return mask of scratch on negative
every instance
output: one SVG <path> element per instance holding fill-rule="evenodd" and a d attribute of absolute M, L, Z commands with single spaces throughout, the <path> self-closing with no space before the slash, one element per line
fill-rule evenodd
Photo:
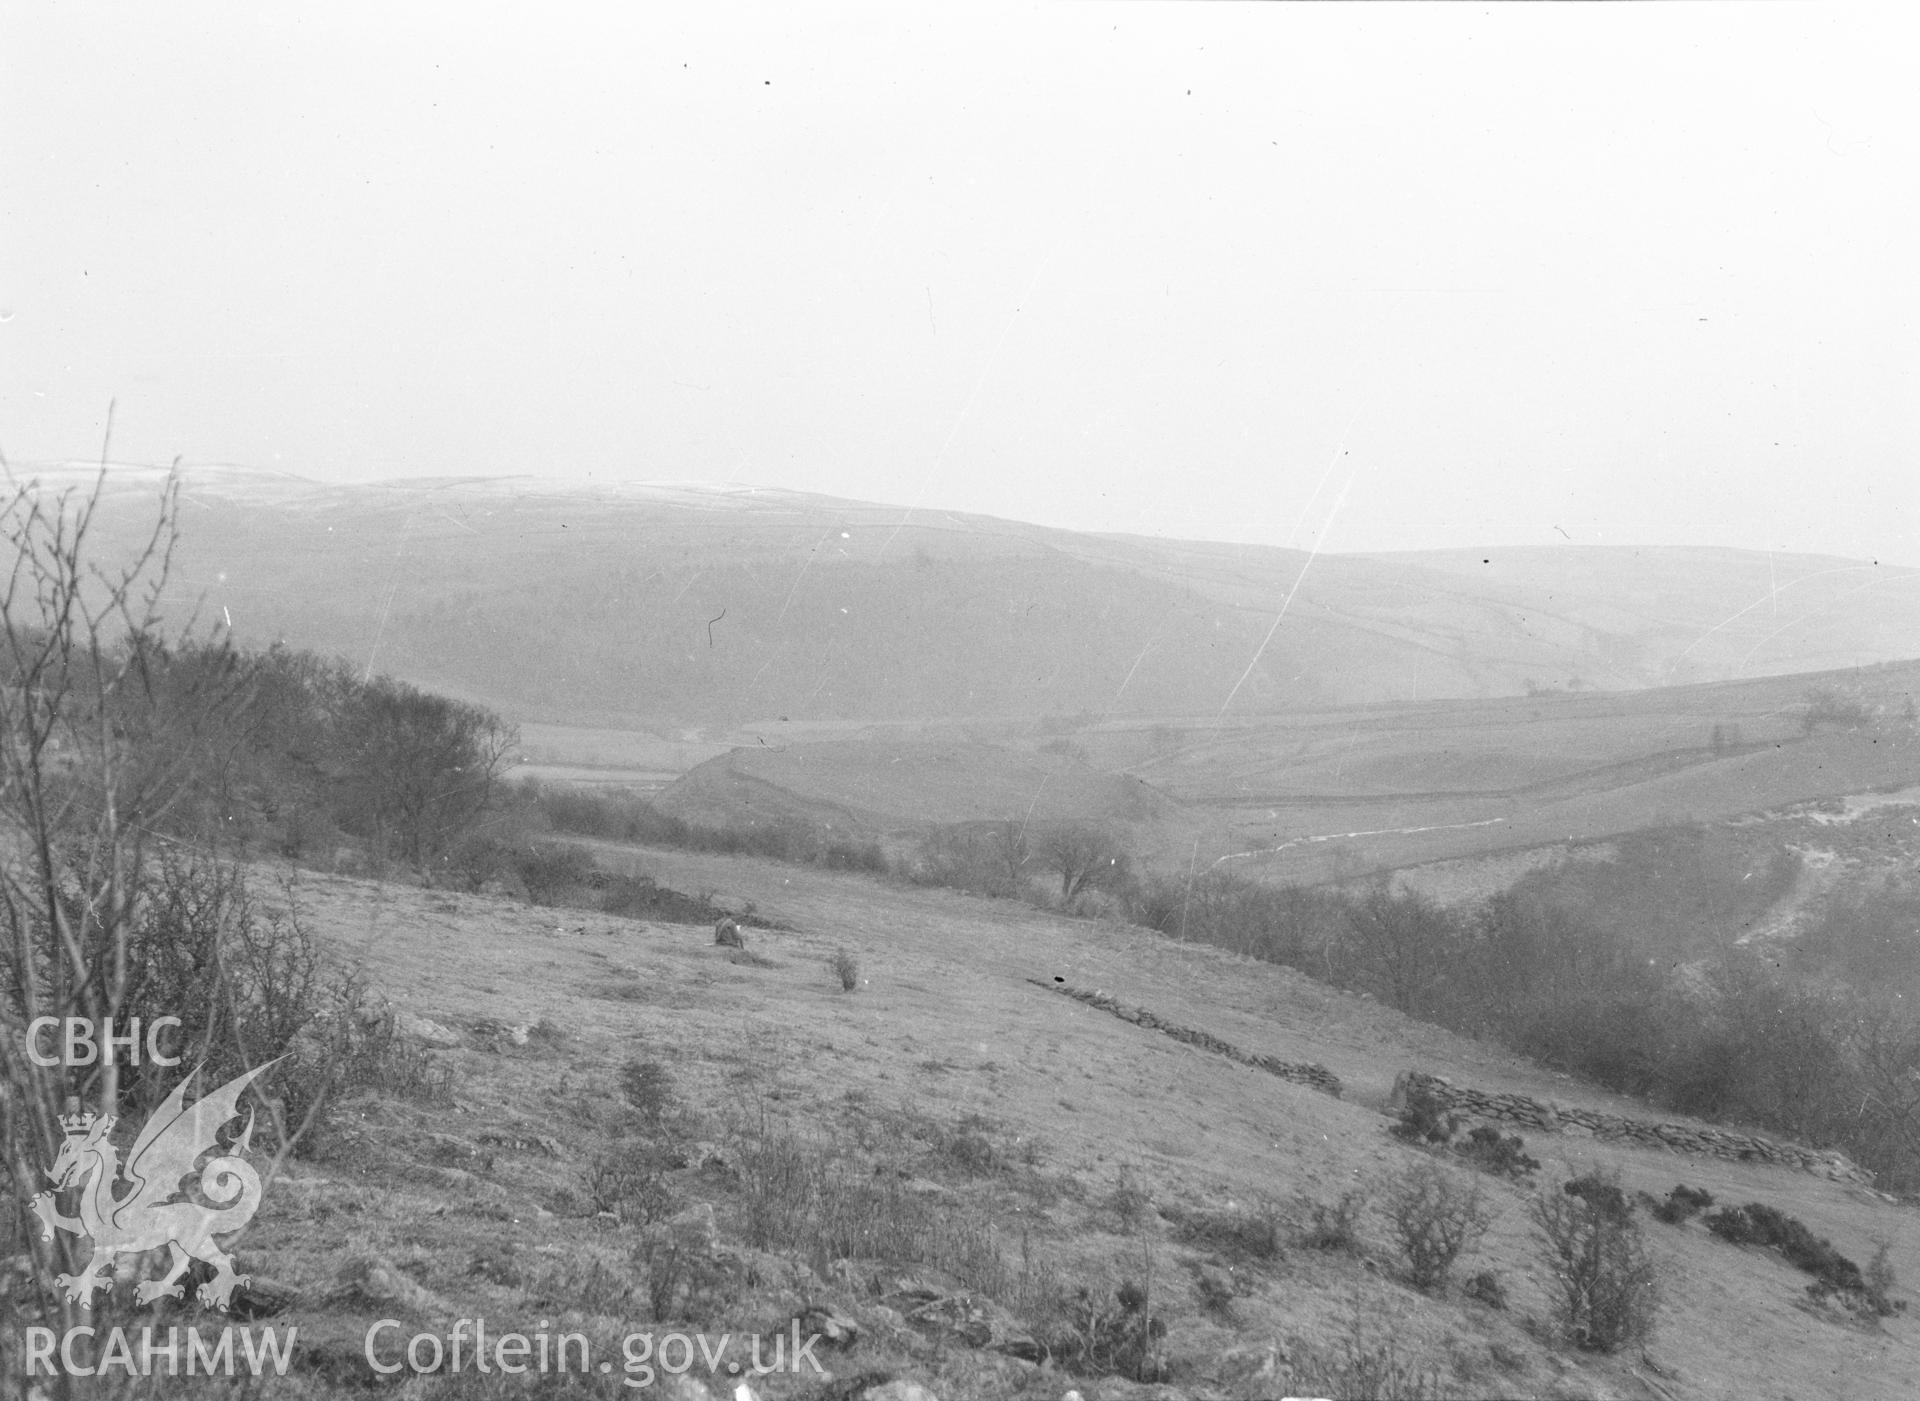
<path fill-rule="evenodd" d="M 1718 632 L 1765 604 L 1771 604 L 1776 614 L 1778 595 L 1781 589 L 1770 577 L 1770 586 L 1767 592 L 1702 632 L 1681 652 L 1676 660 L 1684 659 L 1699 645 Z M 1877 569 L 1872 565 L 1850 565 L 1838 568 L 1816 571 L 1788 581 L 1784 589 L 1791 590 L 1802 583 L 1830 575 Z"/>
<path fill-rule="evenodd" d="M 1224 716 L 1233 699 L 1260 662 L 1288 611 L 1292 601 L 1318 553 L 1329 528 L 1343 505 L 1353 483 L 1356 469 L 1350 472 L 1323 525 L 1317 533 L 1307 555 L 1273 622 L 1251 660 L 1222 703 L 1219 715 Z M 1358 415 L 1357 409 L 1336 446 L 1334 455 L 1302 514 L 1318 499 L 1341 456 L 1345 455 L 1344 443 L 1351 432 Z M 1294 535 L 1299 530 L 1297 520 Z"/>
<path fill-rule="evenodd" d="M 1504 816 L 1471 822 L 1392 829 L 1383 829 L 1314 835 L 1292 839 L 1274 847 L 1227 854 L 1216 859 L 1209 869 L 1226 861 L 1273 854 L 1300 845 L 1377 835 L 1407 835 L 1446 830 L 1457 830 L 1502 824 L 1508 820 Z"/>

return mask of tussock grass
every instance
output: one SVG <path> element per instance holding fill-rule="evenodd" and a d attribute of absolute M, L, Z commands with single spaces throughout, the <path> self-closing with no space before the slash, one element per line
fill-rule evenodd
<path fill-rule="evenodd" d="M 1171 1206 L 1162 1212 L 1172 1224 L 1175 1239 L 1231 1261 L 1270 1265 L 1283 1259 L 1287 1226 L 1278 1208 L 1268 1201 L 1249 1206 L 1220 1209 L 1200 1209 Z"/>
<path fill-rule="evenodd" d="M 1376 1325 L 1357 1297 L 1350 1306 L 1344 1331 L 1331 1342 L 1297 1342 L 1288 1349 L 1289 1380 L 1286 1394 L 1327 1398 L 1331 1401 L 1444 1401 L 1453 1394 L 1443 1382 L 1440 1365 L 1404 1353 L 1391 1331 Z"/>

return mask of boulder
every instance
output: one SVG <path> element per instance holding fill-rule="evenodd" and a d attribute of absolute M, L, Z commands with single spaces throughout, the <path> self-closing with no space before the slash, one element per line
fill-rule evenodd
<path fill-rule="evenodd" d="M 939 1401 L 937 1395 L 918 1383 L 901 1379 L 897 1379 L 875 1387 L 871 1387 L 860 1393 L 859 1401 Z"/>
<path fill-rule="evenodd" d="M 818 1335 L 823 1346 L 830 1348 L 851 1348 L 857 1342 L 861 1329 L 857 1321 L 829 1305 L 814 1305 L 803 1310 L 794 1320 L 802 1337 Z"/>
<path fill-rule="evenodd" d="M 713 1208 L 710 1203 L 701 1202 L 687 1208 L 650 1229 L 649 1235 L 704 1256 L 712 1256 L 718 1247 L 718 1231 Z"/>
<path fill-rule="evenodd" d="M 657 1397 L 661 1401 L 715 1401 L 714 1394 L 706 1384 L 689 1375 L 681 1374 L 656 1374 L 653 1384 L 647 1390 L 647 1395 Z"/>
<path fill-rule="evenodd" d="M 350 1258 L 337 1272 L 335 1286 L 330 1296 L 332 1302 L 360 1308 L 373 1307 L 385 1311 L 397 1311 L 425 1317 L 445 1308 L 445 1302 L 384 1258 L 362 1256 Z"/>
<path fill-rule="evenodd" d="M 443 1049 L 456 1048 L 464 1044 L 464 1038 L 460 1033 L 440 1023 L 427 1018 L 407 1013 L 400 1013 L 396 1019 L 396 1028 L 403 1036 L 426 1046 Z"/>

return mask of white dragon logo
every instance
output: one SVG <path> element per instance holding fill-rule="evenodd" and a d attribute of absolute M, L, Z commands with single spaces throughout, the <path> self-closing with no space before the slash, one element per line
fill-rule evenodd
<path fill-rule="evenodd" d="M 63 1216 L 55 1207 L 53 1191 L 38 1193 L 29 1206 L 43 1224 L 42 1240 L 51 1241 L 56 1229 L 93 1240 L 94 1252 L 80 1275 L 60 1274 L 55 1281 L 69 1299 L 90 1310 L 95 1292 L 113 1287 L 108 1272 L 116 1255 L 170 1248 L 173 1267 L 164 1279 L 141 1282 L 136 1288 L 136 1302 L 145 1304 L 163 1296 L 182 1299 L 185 1288 L 178 1282 L 193 1257 L 215 1266 L 216 1276 L 196 1291 L 201 1303 L 226 1311 L 234 1288 L 247 1280 L 234 1272 L 232 1257 L 215 1243 L 215 1235 L 229 1235 L 245 1226 L 259 1206 L 262 1189 L 258 1172 L 242 1159 L 249 1146 L 255 1118 L 250 1110 L 246 1128 L 230 1147 L 221 1150 L 216 1133 L 238 1115 L 238 1098 L 273 1062 L 238 1077 L 187 1106 L 182 1103 L 191 1072 L 146 1121 L 132 1147 L 123 1170 L 109 1135 L 117 1120 L 90 1113 L 61 1117 L 65 1140 L 48 1175 L 56 1191 L 77 1185 L 81 1192 L 78 1217 Z M 174 1200 L 198 1159 L 210 1149 L 218 1152 L 199 1172 L 200 1192 L 216 1206 Z M 116 1197 L 114 1189 L 123 1174 L 130 1188 Z"/>

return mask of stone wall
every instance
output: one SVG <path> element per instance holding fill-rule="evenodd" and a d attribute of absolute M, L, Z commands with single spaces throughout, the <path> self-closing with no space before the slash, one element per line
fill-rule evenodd
<path fill-rule="evenodd" d="M 1237 1062 L 1259 1068 L 1286 1080 L 1302 1084 L 1335 1097 L 1342 1095 L 1343 1086 L 1338 1077 L 1324 1066 L 1311 1063 L 1291 1063 L 1266 1055 L 1247 1052 L 1209 1033 L 1173 1023 L 1146 1009 L 1129 1006 L 1101 991 L 1079 989 L 1063 984 L 1030 979 L 1033 984 L 1110 1013 L 1125 1021 L 1160 1032 L 1177 1040 L 1224 1056 Z"/>
<path fill-rule="evenodd" d="M 1403 1105 L 1409 1092 L 1418 1089 L 1431 1094 L 1447 1111 L 1465 1117 L 1527 1126 L 1541 1131 L 1590 1136 L 1594 1138 L 1742 1161 L 1752 1161 L 1804 1170 L 1835 1180 L 1870 1185 L 1873 1176 L 1833 1150 L 1817 1150 L 1724 1129 L 1640 1120 L 1536 1100 L 1519 1094 L 1486 1092 L 1456 1085 L 1441 1077 L 1409 1069 L 1396 1081 L 1391 1106 Z"/>

